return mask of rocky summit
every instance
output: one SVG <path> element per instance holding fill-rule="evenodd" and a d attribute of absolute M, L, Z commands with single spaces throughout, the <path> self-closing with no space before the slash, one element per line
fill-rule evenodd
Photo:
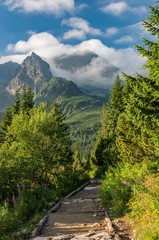
<path fill-rule="evenodd" d="M 35 95 L 40 91 L 42 86 L 43 86 L 44 82 L 48 81 L 51 79 L 52 75 L 49 64 L 44 61 L 37 55 L 33 52 L 32 55 L 27 57 L 23 62 L 21 66 L 21 68 L 17 75 L 12 79 L 11 80 L 9 86 L 8 85 L 7 90 L 10 94 L 14 94 L 16 90 L 19 90 L 21 92 L 24 83 L 30 86 L 31 86 L 34 91 Z"/>

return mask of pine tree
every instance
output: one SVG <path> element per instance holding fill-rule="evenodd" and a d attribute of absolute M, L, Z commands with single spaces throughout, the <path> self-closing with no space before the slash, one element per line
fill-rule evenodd
<path fill-rule="evenodd" d="M 5 137 L 8 130 L 8 127 L 11 125 L 13 117 L 12 109 L 11 107 L 7 107 L 4 113 L 3 114 L 2 119 L 0 123 L 0 145 L 5 141 Z"/>
<path fill-rule="evenodd" d="M 28 113 L 33 107 L 34 105 L 34 95 L 31 90 L 31 87 L 28 87 L 27 89 L 26 85 L 24 85 L 23 90 L 22 96 L 20 98 L 18 89 L 17 92 L 16 90 L 14 101 L 12 106 L 6 108 L 6 109 L 2 117 L 2 119 L 0 123 L 0 143 L 2 143 L 5 141 L 5 137 L 7 132 L 8 127 L 10 126 L 14 117 L 14 115 L 19 114 L 21 110 Z"/>
<path fill-rule="evenodd" d="M 125 109 L 124 113 L 120 115 L 117 128 L 118 130 L 117 144 L 121 159 L 128 161 L 141 161 L 144 159 L 157 159 L 159 156 L 159 6 L 154 6 L 150 8 L 151 13 L 147 20 L 142 23 L 146 28 L 152 35 L 156 36 L 156 41 L 153 42 L 149 40 L 145 39 L 143 40 L 144 46 L 137 46 L 138 50 L 142 56 L 147 57 L 148 60 L 145 66 L 148 72 L 148 77 L 144 77 L 138 74 L 134 78 L 125 74 L 126 84 L 126 98 L 124 102 L 126 103 Z"/>
<path fill-rule="evenodd" d="M 92 154 L 92 162 L 96 165 L 105 169 L 110 165 L 114 165 L 118 160 L 117 154 L 118 155 L 116 146 L 115 142 L 116 138 L 116 126 L 118 118 L 120 114 L 123 110 L 123 88 L 122 83 L 118 75 L 115 80 L 114 86 L 112 90 L 110 98 L 110 102 L 103 106 L 102 110 L 101 119 L 101 127 L 98 133 L 96 142 L 95 147 Z"/>
<path fill-rule="evenodd" d="M 12 110 L 13 114 L 18 114 L 20 110 L 20 106 L 21 102 L 19 94 L 19 91 L 17 90 L 14 97 L 14 102 L 12 106 Z"/>
<path fill-rule="evenodd" d="M 23 90 L 21 100 L 21 110 L 24 111 L 28 112 L 34 105 L 34 92 L 33 94 L 30 86 L 27 87 L 24 83 Z"/>
<path fill-rule="evenodd" d="M 122 82 L 119 76 L 120 75 L 117 75 L 113 88 L 111 92 L 110 103 L 111 109 L 117 112 L 121 112 L 122 111 L 124 107 L 123 106 L 123 87 Z"/>

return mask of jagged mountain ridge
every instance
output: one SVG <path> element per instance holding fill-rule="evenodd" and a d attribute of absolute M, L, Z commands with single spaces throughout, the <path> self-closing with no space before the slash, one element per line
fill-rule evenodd
<path fill-rule="evenodd" d="M 85 51 L 84 53 L 76 52 L 73 54 L 68 54 L 62 55 L 59 57 L 57 57 L 54 59 L 56 66 L 62 69 L 73 72 L 77 71 L 77 70 L 82 68 L 85 67 L 90 64 L 92 60 L 98 57 L 99 56 L 95 53 L 90 51 Z"/>
<path fill-rule="evenodd" d="M 24 60 L 21 65 L 16 63 L 10 62 L 4 64 L 0 64 L 0 99 L 1 101 L 0 112 L 3 112 L 5 107 L 13 101 L 13 96 L 18 89 L 21 92 L 24 84 L 30 85 L 36 96 L 41 90 L 47 81 L 48 82 L 52 77 L 52 73 L 51 73 L 49 64 L 36 54 L 34 52 Z M 56 59 L 57 63 L 61 69 L 66 69 L 70 71 L 75 72 L 75 77 L 80 76 L 80 73 L 76 74 L 78 70 L 90 67 L 93 61 L 99 60 L 99 56 L 95 53 L 90 51 L 86 51 L 81 53 L 76 51 L 74 54 L 66 54 Z M 91 81 L 89 85 L 88 82 L 81 84 L 79 83 L 80 90 L 85 94 L 88 95 L 105 97 L 105 91 L 107 96 L 109 93 L 109 85 L 107 90 L 101 89 L 98 84 L 94 86 Z M 117 71 L 117 68 L 113 66 L 106 61 L 103 65 L 109 67 L 101 69 L 105 72 L 107 68 L 109 78 L 112 73 L 111 67 Z M 78 78 L 72 81 L 77 84 Z"/>
<path fill-rule="evenodd" d="M 52 73 L 51 73 L 49 64 L 43 60 L 37 55 L 34 52 L 24 60 L 21 65 L 21 68 L 17 75 L 12 79 L 11 80 L 8 87 L 7 86 L 7 91 L 12 95 L 14 95 L 16 90 L 18 90 L 21 92 L 22 89 L 24 84 L 31 86 L 36 96 L 44 84 L 44 82 L 49 81 L 52 77 Z"/>
<path fill-rule="evenodd" d="M 59 103 L 61 108 L 66 115 L 67 121 L 70 127 L 71 137 L 74 144 L 79 146 L 81 152 L 87 145 L 87 150 L 92 146 L 99 126 L 99 122 L 101 107 L 106 99 L 96 96 L 91 96 L 91 90 L 85 91 L 77 86 L 75 82 L 66 80 L 66 79 L 58 77 L 53 77 L 50 68 L 49 64 L 47 63 L 34 53 L 33 53 L 25 59 L 21 65 L 17 65 L 18 69 L 17 73 L 11 74 L 11 80 L 7 79 L 5 87 L 3 88 L 4 94 L 0 93 L 0 111 L 3 112 L 5 107 L 13 102 L 13 96 L 16 90 L 22 91 L 24 84 L 31 86 L 35 94 L 35 100 L 36 104 L 43 102 L 45 102 L 49 108 L 56 100 Z M 87 62 L 90 62 L 93 56 L 96 57 L 96 54 L 92 55 L 87 58 Z M 96 93 L 96 88 L 94 88 L 94 93 Z M 3 101 L 2 97 L 5 99 Z"/>

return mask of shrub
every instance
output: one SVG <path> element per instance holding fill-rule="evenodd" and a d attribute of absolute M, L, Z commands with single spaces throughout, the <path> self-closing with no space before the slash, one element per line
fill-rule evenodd
<path fill-rule="evenodd" d="M 128 205 L 129 201 L 137 190 L 139 191 L 143 189 L 144 188 L 143 184 L 141 184 L 146 177 L 150 172 L 154 172 L 157 167 L 158 163 L 156 162 L 146 161 L 146 160 L 141 163 L 132 164 L 127 162 L 125 163 L 122 162 L 118 163 L 116 167 L 110 167 L 101 186 L 100 197 L 102 206 L 106 207 L 107 208 L 112 208 L 113 214 L 117 215 L 118 216 L 123 214 L 129 211 L 130 206 Z"/>
<path fill-rule="evenodd" d="M 135 192 L 134 196 L 129 203 L 129 206 L 131 210 L 130 216 L 130 220 L 133 227 L 135 228 L 137 237 L 142 240 L 155 240 L 159 239 L 159 175 L 157 174 L 151 174 L 147 176 L 143 182 L 141 182 L 142 188 L 141 186 L 139 190 L 136 186 L 135 188 Z"/>

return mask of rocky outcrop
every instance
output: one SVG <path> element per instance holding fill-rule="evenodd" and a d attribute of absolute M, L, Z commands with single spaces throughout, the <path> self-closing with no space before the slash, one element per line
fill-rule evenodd
<path fill-rule="evenodd" d="M 52 73 L 51 73 L 49 64 L 41 59 L 40 57 L 33 52 L 32 55 L 27 57 L 23 62 L 21 66 L 21 68 L 17 75 L 12 79 L 11 80 L 9 86 L 8 85 L 7 90 L 10 94 L 14 95 L 16 90 L 18 90 L 21 92 L 24 85 L 25 84 L 31 86 L 35 94 L 36 95 L 41 89 L 44 83 L 48 81 L 52 78 Z"/>

